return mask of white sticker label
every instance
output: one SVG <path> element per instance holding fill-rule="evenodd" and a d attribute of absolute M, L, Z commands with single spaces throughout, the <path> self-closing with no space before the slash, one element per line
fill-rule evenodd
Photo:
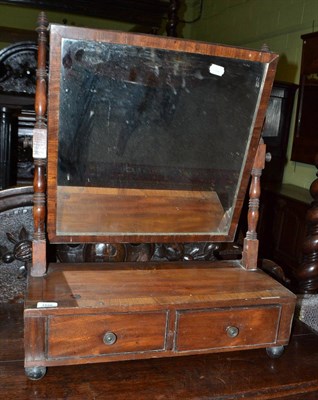
<path fill-rule="evenodd" d="M 220 66 L 221 65 L 211 64 L 209 68 L 209 72 L 214 75 L 221 76 L 223 76 L 224 72 L 225 72 L 224 67 Z"/>
<path fill-rule="evenodd" d="M 37 304 L 37 308 L 50 308 L 54 307 L 53 308 L 58 306 L 58 303 L 56 302 L 38 302 Z"/>
<path fill-rule="evenodd" d="M 33 131 L 33 157 L 35 158 L 46 159 L 47 157 L 47 130 L 43 128 L 34 128 Z"/>

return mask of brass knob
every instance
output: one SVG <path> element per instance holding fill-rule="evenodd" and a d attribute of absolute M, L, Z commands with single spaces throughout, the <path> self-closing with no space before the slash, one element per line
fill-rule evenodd
<path fill-rule="evenodd" d="M 239 332 L 239 329 L 237 327 L 233 326 L 230 326 L 226 328 L 226 332 L 227 334 L 230 338 L 234 338 L 238 336 Z"/>
<path fill-rule="evenodd" d="M 103 342 L 107 345 L 112 345 L 117 341 L 117 337 L 115 333 L 111 332 L 106 332 L 103 338 Z"/>

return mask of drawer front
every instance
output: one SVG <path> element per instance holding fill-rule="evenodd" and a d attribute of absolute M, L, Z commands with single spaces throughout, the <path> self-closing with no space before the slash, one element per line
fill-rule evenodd
<path fill-rule="evenodd" d="M 184 351 L 203 350 L 223 348 L 231 348 L 275 343 L 277 337 L 281 308 L 279 306 L 239 308 L 190 311 L 177 311 L 177 329 L 174 350 L 180 352 Z"/>
<path fill-rule="evenodd" d="M 60 358 L 89 357 L 120 353 L 133 352 L 140 352 L 160 350 L 164 350 L 167 314 L 166 312 L 149 313 L 97 314 L 87 314 L 67 316 L 53 316 L 49 317 L 47 326 L 48 340 L 47 355 L 49 359 Z"/>

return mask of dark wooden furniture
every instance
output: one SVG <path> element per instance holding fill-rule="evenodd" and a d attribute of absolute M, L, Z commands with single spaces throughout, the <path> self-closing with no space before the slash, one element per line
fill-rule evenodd
<path fill-rule="evenodd" d="M 312 201 L 309 209 L 307 210 L 305 222 L 306 226 L 306 231 L 302 249 L 302 259 L 297 270 L 297 277 L 300 283 L 299 285 L 303 293 L 318 293 L 318 245 L 317 247 L 318 239 L 317 235 L 318 227 L 318 173 L 316 173 L 317 178 L 312 183 L 310 187 L 310 193 L 313 201 Z M 318 169 L 318 158 L 316 154 L 315 161 L 315 165 Z"/>
<path fill-rule="evenodd" d="M 289 136 L 291 119 L 294 103 L 295 94 L 298 86 L 294 84 L 286 82 L 275 81 L 272 90 L 267 110 L 262 136 L 266 145 L 266 150 L 271 156 L 270 162 L 266 163 L 266 167 L 263 172 L 262 177 L 262 188 L 266 187 L 270 185 L 282 183 L 284 170 L 287 160 L 287 147 Z"/>
<path fill-rule="evenodd" d="M 299 95 L 298 96 L 297 112 L 295 130 L 291 159 L 295 161 L 311 164 L 315 164 L 315 158 L 318 152 L 317 130 L 318 120 L 316 106 L 318 99 L 318 32 L 314 32 L 306 35 L 302 35 L 303 45 L 301 66 Z"/>
<path fill-rule="evenodd" d="M 36 102 L 36 120 L 33 143 L 35 166 L 33 259 L 24 311 L 25 364 L 26 374 L 32 379 L 39 379 L 45 374 L 47 366 L 82 364 L 134 359 L 169 357 L 258 348 L 266 348 L 270 356 L 279 356 L 288 342 L 295 303 L 293 294 L 257 268 L 258 242 L 256 233 L 260 191 L 260 177 L 265 158 L 265 145 L 259 140 L 277 62 L 276 54 L 177 39 L 50 25 L 50 70 L 48 86 L 48 148 L 46 122 L 46 17 L 42 14 L 39 20 L 39 45 Z M 233 240 L 250 176 L 251 180 L 248 216 L 248 230 L 243 247 L 242 260 L 198 263 L 193 261 L 170 263 L 48 263 L 46 255 L 46 231 L 52 243 L 129 243 L 220 242 Z M 48 207 L 46 220 L 46 193 Z"/>
<path fill-rule="evenodd" d="M 260 222 L 258 226 L 258 230 L 260 241 L 260 257 L 269 259 L 275 262 L 282 267 L 287 277 L 290 281 L 289 285 L 294 292 L 301 293 L 316 294 L 318 291 L 318 262 L 317 239 L 318 213 L 317 201 L 318 193 L 318 181 L 316 177 L 309 190 L 291 185 L 285 184 L 267 189 L 263 192 L 262 197 L 260 217 Z"/>
<path fill-rule="evenodd" d="M 18 42 L 0 51 L 0 101 L 1 113 L 0 136 L 0 190 L 17 185 L 27 184 L 32 185 L 33 175 L 32 171 L 33 167 L 32 152 L 32 131 L 34 124 L 32 110 L 34 110 L 34 103 L 37 57 L 37 46 L 35 42 Z M 21 120 L 21 114 L 25 115 Z"/>
<path fill-rule="evenodd" d="M 278 186 L 269 187 L 262 192 L 261 201 L 261 208 L 260 219 L 258 229 L 260 244 L 260 257 L 269 259 L 275 262 L 282 267 L 286 275 L 291 281 L 292 286 L 296 291 L 300 291 L 298 272 L 299 266 L 302 262 L 303 250 L 303 245 L 306 234 L 306 214 L 309 208 L 311 201 L 311 197 L 308 190 L 288 184 L 283 184 Z"/>
<path fill-rule="evenodd" d="M 0 304 L 0 379 L 0 388 L 2 396 L 9 399 L 13 398 L 19 400 L 36 398 L 45 399 L 93 399 L 134 400 L 138 399 L 151 400 L 158 398 L 165 400 L 247 399 L 316 400 L 318 396 L 318 336 L 296 321 L 292 333 L 291 339 L 283 357 L 276 359 L 268 358 L 263 349 L 247 350 L 243 352 L 232 352 L 147 360 L 124 361 L 105 365 L 96 364 L 55 367 L 50 368 L 45 379 L 35 382 L 28 380 L 23 371 L 24 350 L 23 345 L 23 308 L 21 304 Z"/>

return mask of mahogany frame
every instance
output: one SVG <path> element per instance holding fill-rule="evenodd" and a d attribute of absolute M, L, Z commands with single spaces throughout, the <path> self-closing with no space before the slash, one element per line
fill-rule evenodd
<path fill-rule="evenodd" d="M 113 31 L 106 31 L 56 25 L 50 25 L 50 48 L 51 48 L 48 105 L 48 221 L 47 228 L 49 240 L 55 243 L 64 243 L 71 242 L 75 243 L 88 242 L 129 242 L 133 243 L 148 242 L 180 242 L 213 241 L 218 242 L 233 241 L 253 165 L 253 161 L 256 155 L 264 119 L 275 73 L 278 56 L 274 53 L 235 48 L 228 46 L 222 46 L 206 43 L 180 39 L 128 33 Z M 151 234 L 131 234 L 91 235 L 59 235 L 56 230 L 57 170 L 60 91 L 59 93 L 60 79 L 61 45 L 63 38 L 92 40 L 102 42 L 154 48 L 240 59 L 259 62 L 266 64 L 263 88 L 261 92 L 259 105 L 256 116 L 252 135 L 246 157 L 246 161 L 228 235 L 219 235 L 206 233 L 161 235 Z"/>

